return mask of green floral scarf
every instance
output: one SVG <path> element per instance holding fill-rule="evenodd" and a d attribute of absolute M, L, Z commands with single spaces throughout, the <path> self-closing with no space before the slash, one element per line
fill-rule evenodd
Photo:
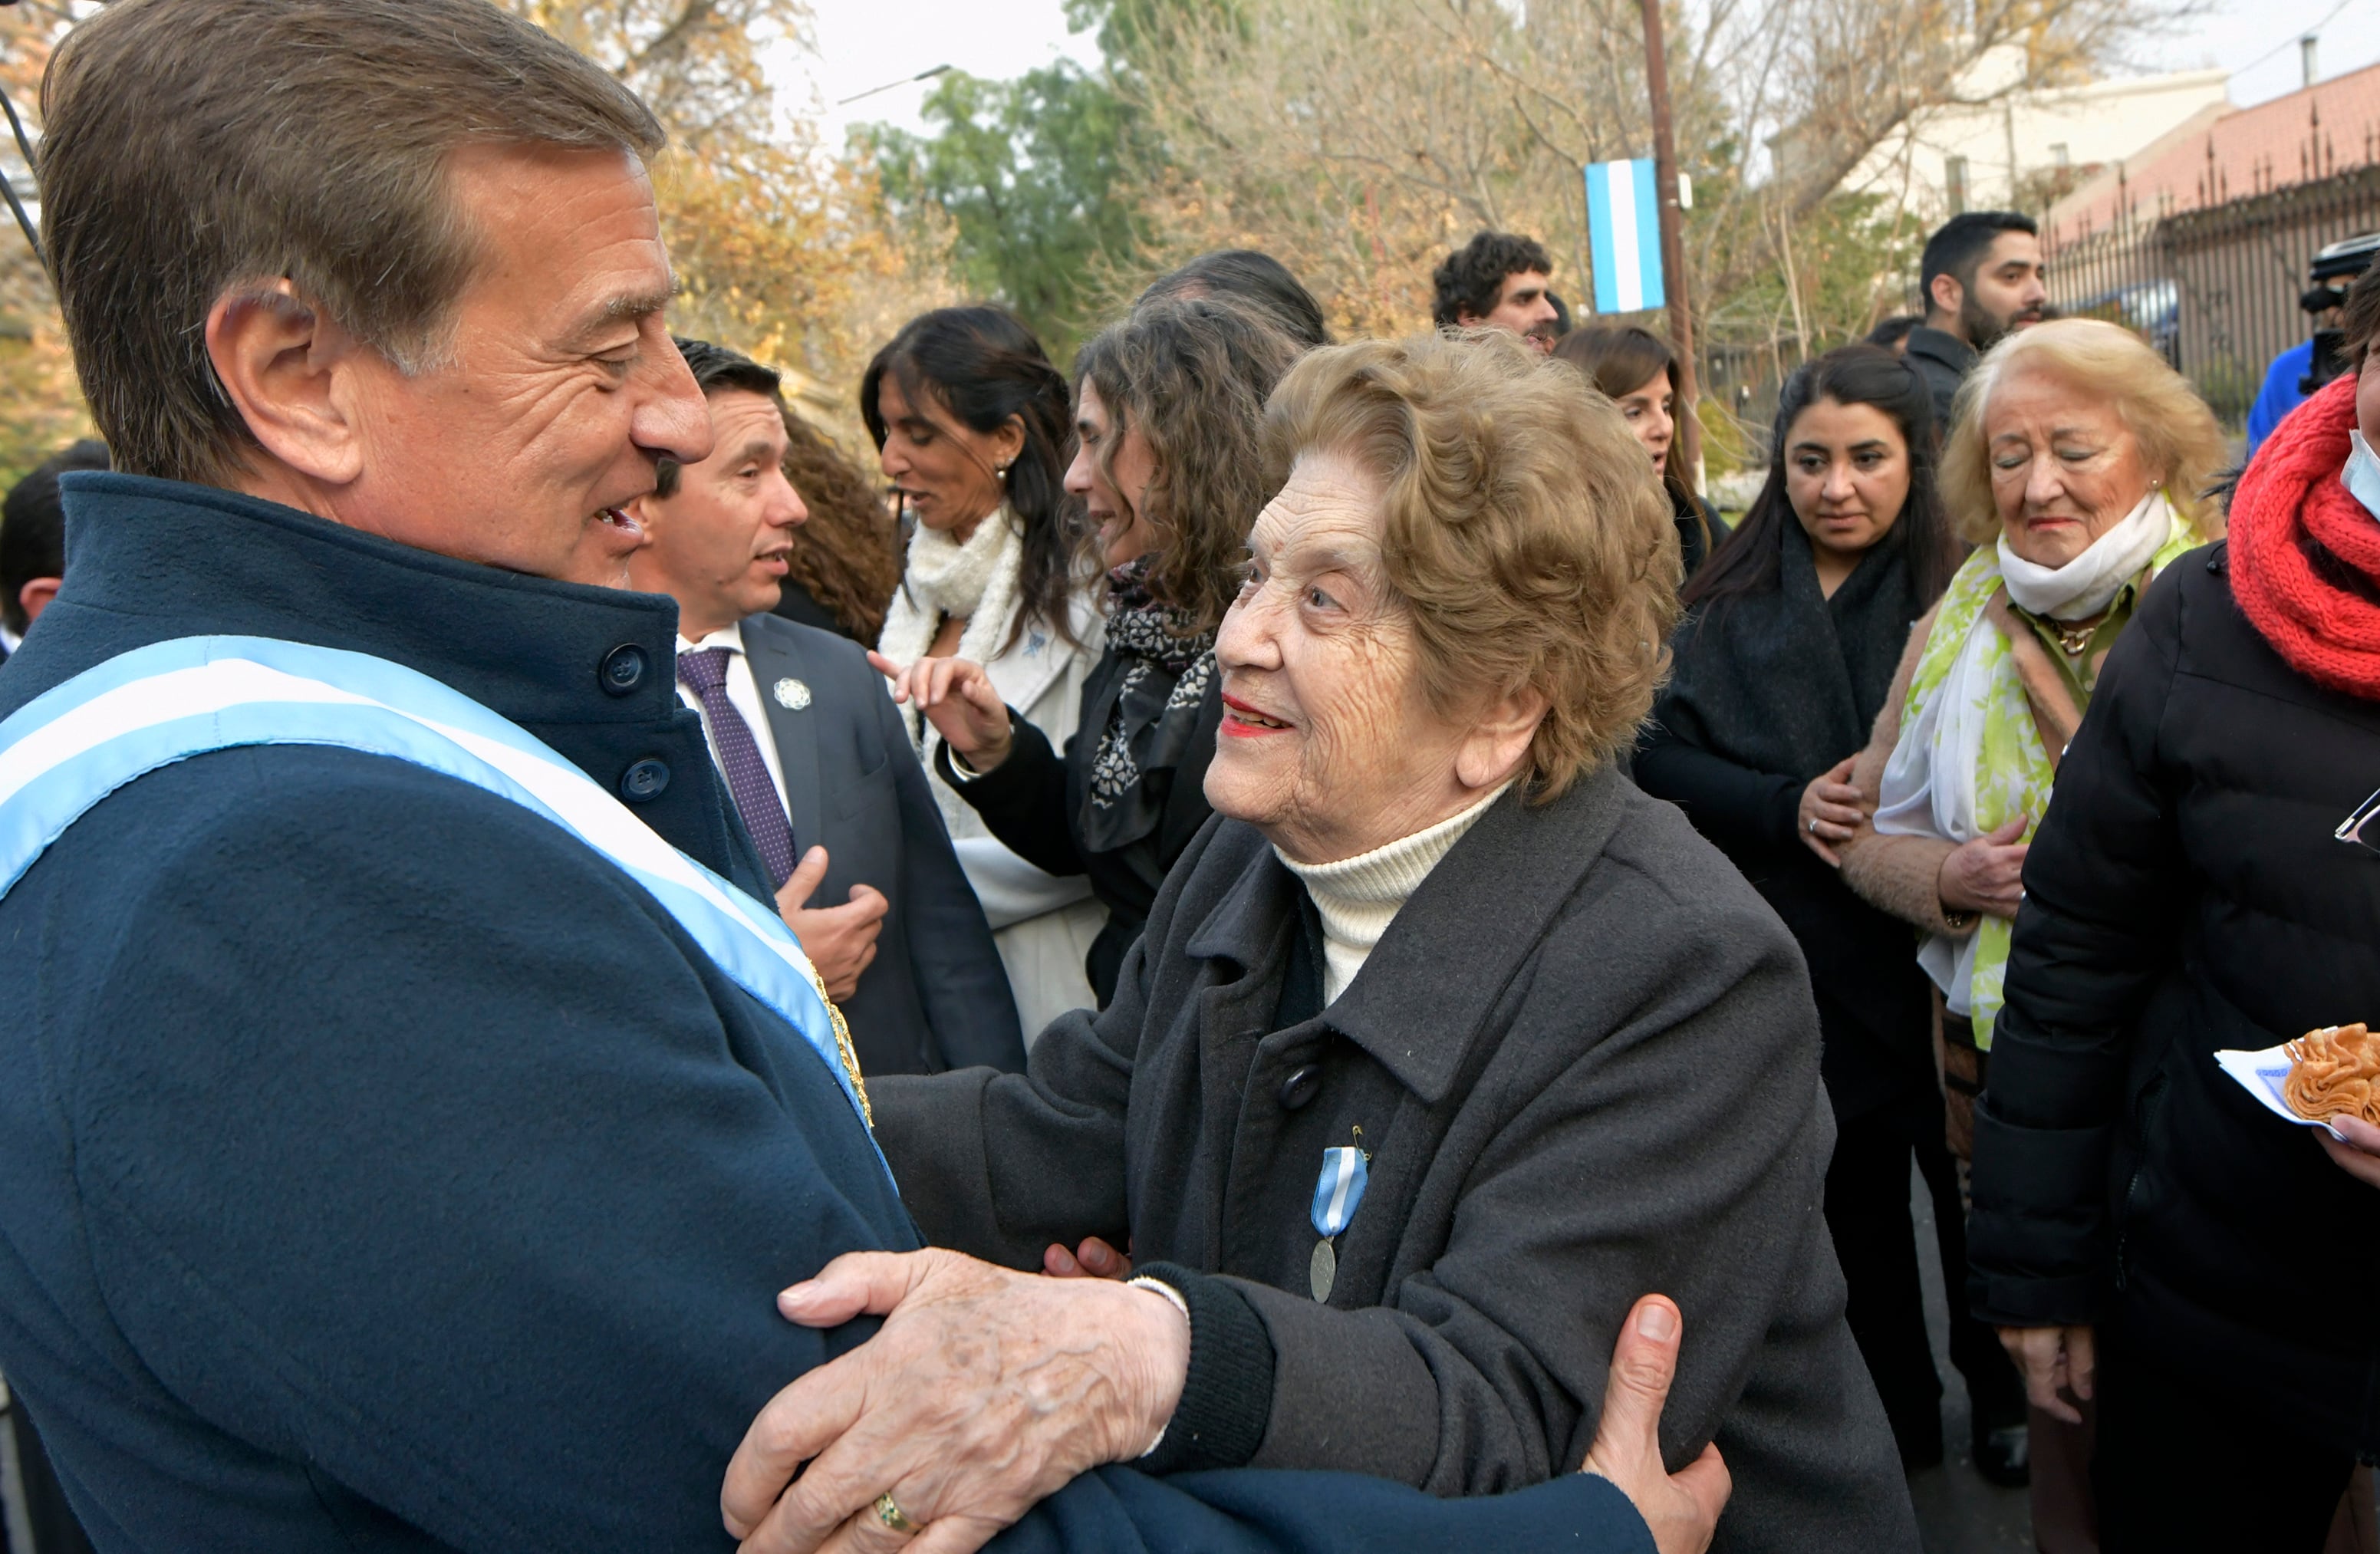
<path fill-rule="evenodd" d="M 1883 776 L 1876 825 L 1878 833 L 1931 835 L 1960 844 L 1992 832 L 2019 815 L 2027 819 L 2022 839 L 2029 842 L 2049 801 L 2054 772 L 2006 638 L 1985 612 L 2003 584 L 1997 548 L 1986 544 L 1968 556 L 1943 596 L 1903 708 L 1900 738 Z M 1971 1019 L 1978 1049 L 1989 1050 L 1993 1025 L 2001 1007 L 2011 924 L 1985 915 L 1973 936 L 1959 940 L 1929 935 L 1918 956 L 1952 1008 Z M 2177 512 L 2150 565 L 2151 577 L 2204 540 Z"/>

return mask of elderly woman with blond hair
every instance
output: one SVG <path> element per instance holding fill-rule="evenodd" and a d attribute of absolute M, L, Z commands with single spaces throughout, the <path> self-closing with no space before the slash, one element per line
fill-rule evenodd
<path fill-rule="evenodd" d="M 1967 1155 L 1968 1117 L 1992 1041 L 2027 842 L 2047 806 L 2058 760 L 2088 706 L 2100 669 L 2150 581 L 2180 554 L 2222 534 L 2220 513 L 2208 494 L 2228 454 L 2216 419 L 2195 390 L 2133 334 L 2099 321 L 2068 319 L 2010 334 L 1979 365 L 1961 390 L 1938 472 L 1946 504 L 1973 551 L 1937 605 L 1917 623 L 1853 781 L 1872 819 L 1840 826 L 1841 874 L 1856 892 L 1926 932 L 1918 956 L 1943 996 L 1953 1149 Z"/>
<path fill-rule="evenodd" d="M 877 1138 L 929 1241 L 1013 1268 L 1114 1267 L 1087 1238 L 1130 1249 L 1139 1275 L 1187 1311 L 1188 1360 L 1153 1368 L 1179 1400 L 1147 1466 L 1347 1468 L 1457 1496 L 1534 1485 L 1575 1461 L 1593 1430 L 1613 1331 L 1641 1290 L 1674 1296 L 1690 1332 L 1663 1432 L 1675 1463 L 1716 1439 L 1736 1484 L 1718 1548 L 1914 1550 L 1914 1524 L 1888 1427 L 1844 1321 L 1845 1289 L 1818 1207 L 1834 1131 L 1818 1079 L 1819 1029 L 1801 956 L 1777 917 L 1672 806 L 1647 798 L 1615 767 L 1662 678 L 1680 567 L 1670 505 L 1612 406 L 1513 340 L 1431 338 L 1321 348 L 1288 371 L 1265 413 L 1275 496 L 1254 522 L 1246 577 L 1215 644 L 1225 715 L 1204 789 L 1218 813 L 1172 870 L 1105 1011 L 1070 1014 L 1040 1036 L 1024 1076 L 976 1070 L 871 1083 Z M 1152 1366 L 1083 1330 L 978 1333 L 1019 1376 L 1069 1345 L 1096 1374 L 1136 1377 Z M 868 1395 L 884 1439 L 952 1408 L 889 1383 Z M 1002 1425 L 985 1457 L 1035 1456 Z"/>
<path fill-rule="evenodd" d="M 2134 334 L 2101 321 L 2049 322 L 2008 336 L 1985 358 L 1961 390 L 1940 464 L 1940 486 L 1954 520 L 1975 547 L 1935 608 L 1916 624 L 1868 747 L 1854 766 L 1855 809 L 1810 822 L 1840 844 L 1841 878 L 1867 900 L 1924 930 L 1918 957 L 1942 996 L 1942 1060 L 1951 1149 L 1972 1158 L 1974 1099 L 1985 1082 L 2029 840 L 2046 810 L 2062 758 L 2094 697 L 2102 669 L 2153 579 L 2180 556 L 2221 534 L 2221 516 L 2208 494 L 2228 453 L 2213 415 L 2190 384 Z M 2035 1521 L 2043 1529 L 2072 1524 L 2082 1444 L 2053 1428 L 2081 1415 L 2005 1332 L 2022 1371 L 2030 1368 Z M 2015 1315 L 1977 1271 L 1977 1316 L 2003 1326 Z M 1996 1253 L 1990 1219 L 1979 1215 L 1969 1251 L 1973 1267 L 1987 1269 Z"/>

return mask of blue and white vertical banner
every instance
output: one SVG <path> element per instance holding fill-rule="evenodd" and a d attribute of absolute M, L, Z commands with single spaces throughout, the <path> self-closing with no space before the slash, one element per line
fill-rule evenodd
<path fill-rule="evenodd" d="M 1585 168 L 1597 313 L 1606 314 L 1656 309 L 1666 306 L 1654 164 L 1650 158 L 1592 164 Z"/>

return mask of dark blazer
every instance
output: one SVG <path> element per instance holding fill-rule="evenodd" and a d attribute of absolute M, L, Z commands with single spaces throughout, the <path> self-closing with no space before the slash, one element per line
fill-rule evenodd
<path fill-rule="evenodd" d="M 1033 865 L 1055 876 L 1086 875 L 1109 917 L 1086 956 L 1087 977 L 1102 1008 L 1113 998 L 1126 951 L 1138 936 L 1166 876 L 1212 812 L 1202 791 L 1204 775 L 1211 760 L 1221 713 L 1221 674 L 1212 675 L 1202 703 L 1189 757 L 1162 776 L 1170 783 L 1158 829 L 1125 846 L 1103 853 L 1082 845 L 1078 825 L 1089 791 L 1090 768 L 1127 667 L 1123 656 L 1111 650 L 1096 663 L 1085 682 L 1080 728 L 1059 755 L 1038 729 L 1011 710 L 1013 746 L 1010 757 L 990 773 L 960 782 L 947 744 L 938 745 L 936 758 L 941 775 L 981 816 L 996 838 Z"/>
<path fill-rule="evenodd" d="M 842 637 L 765 613 L 742 622 L 741 635 L 778 754 L 795 847 L 826 846 L 831 867 L 810 904 L 824 907 L 846 902 L 852 884 L 867 882 L 885 894 L 890 906 L 878 938 L 878 953 L 844 1010 L 864 1074 L 918 1074 L 977 1065 L 1021 1072 L 1026 1052 L 1013 995 L 983 913 L 955 857 L 941 814 L 882 677 L 868 666 L 864 650 Z M 776 684 L 796 680 L 811 692 L 807 707 L 790 709 L 772 693 Z"/>
<path fill-rule="evenodd" d="M 2215 1051 L 2270 1048 L 2319 1026 L 2376 1017 L 2380 995 L 2380 856 L 2332 834 L 2380 782 L 2380 706 L 2314 684 L 2289 666 L 2254 629 L 2231 597 L 2225 544 L 2179 559 L 2162 575 L 2110 651 L 2029 853 L 1985 1096 L 1976 1106 L 1971 1293 L 1983 1319 L 2022 1325 L 2110 1322 L 2162 1366 L 2183 1366 L 2228 1400 L 2348 1453 L 2380 1451 L 2380 1336 L 2368 1317 L 2380 1277 L 2380 1195 L 2333 1165 L 2305 1129 L 2273 1117 L 2216 1067 Z"/>
<path fill-rule="evenodd" d="M 1912 329 L 1905 341 L 1904 360 L 1925 381 L 1932 399 L 1937 442 L 1949 436 L 1956 393 L 1977 361 L 1977 351 L 1959 337 L 1925 325 Z"/>
<path fill-rule="evenodd" d="M 833 1077 L 807 1044 L 732 983 L 625 873 L 526 808 L 409 763 L 329 747 L 284 746 L 215 751 L 148 774 L 102 799 L 0 897 L 0 1369 L 34 1416 L 77 1513 L 103 1554 L 500 1554 L 729 1550 L 717 1507 L 723 1467 L 753 1416 L 777 1388 L 872 1332 L 868 1320 L 822 1333 L 783 1321 L 771 1295 L 845 1250 L 913 1248 L 914 1231 Z M 67 577 L 38 635 L 0 671 L 0 715 L 131 647 L 196 634 L 261 634 L 371 653 L 430 674 L 528 728 L 602 783 L 659 761 L 670 776 L 638 811 L 668 841 L 748 887 L 760 881 L 692 714 L 671 685 L 676 613 L 667 600 L 546 581 L 449 560 L 231 493 L 121 475 L 67 478 Z M 1389 1483 L 1226 1475 L 1182 1492 L 1115 1468 L 1062 1488 L 1013 1535 L 1032 1549 L 1178 1548 L 1169 1531 L 1254 1500 L 1225 1549 L 1413 1549 L 1465 1541 Z M 1479 1510 L 1479 1525 L 1509 1547 L 1550 1547 L 1585 1518 L 1607 1550 L 1650 1550 L 1640 1519 L 1577 1476 Z"/>
<path fill-rule="evenodd" d="M 1169 879 L 1106 1012 L 1069 1014 L 1038 1038 L 1026 1077 L 969 1073 L 887 1080 L 875 1090 L 879 1136 L 929 1239 L 1017 1267 L 1037 1267 L 1045 1246 L 1095 1234 L 1192 1272 L 1193 1385 L 1252 1402 L 1253 1421 L 1208 1415 L 1207 1426 L 1257 1467 L 1360 1467 L 1449 1496 L 1513 1488 L 1566 1470 L 1587 1447 L 1618 1322 L 1647 1289 L 1679 1299 L 1689 1335 L 1663 1435 L 1676 1465 L 1716 1437 L 1736 1483 L 1718 1548 L 1740 1550 L 1914 1550 L 1914 1524 L 1892 1439 L 1843 1318 L 1844 1289 L 1818 1204 L 1835 1130 L 1818 1086 L 1819 1035 L 1801 956 L 1772 912 L 1679 814 L 1607 769 L 1541 807 L 1511 794 L 1476 822 L 1402 909 L 1354 982 L 1320 1015 L 1275 1028 L 1305 912 L 1303 889 L 1251 827 L 1211 821 Z M 1361 1125 L 1370 1188 L 1344 1237 L 1328 1306 L 1309 1297 L 1310 1203 L 1324 1147 L 1349 1143 Z"/>

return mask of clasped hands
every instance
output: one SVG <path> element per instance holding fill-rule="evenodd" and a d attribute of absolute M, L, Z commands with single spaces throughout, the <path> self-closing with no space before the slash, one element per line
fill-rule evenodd
<path fill-rule="evenodd" d="M 2022 839 L 2029 818 L 2020 816 L 1986 833 L 1959 845 L 1944 857 L 1937 880 L 1937 893 L 1946 913 L 1978 912 L 2012 920 L 2022 898 L 2022 869 L 2028 845 Z M 1796 807 L 1797 832 L 1802 843 L 1831 868 L 1840 868 L 1840 849 L 1869 817 L 1861 791 L 1852 781 L 1856 757 L 1847 758 L 1806 784 Z"/>
<path fill-rule="evenodd" d="M 911 1545 L 922 1554 L 969 1554 L 1081 1472 L 1143 1455 L 1177 1406 L 1188 1365 L 1189 1326 L 1163 1294 L 1103 1279 L 1056 1279 L 1010 1271 L 950 1251 L 847 1254 L 778 1296 L 781 1313 L 806 1327 L 832 1328 L 866 1313 L 886 1317 L 875 1338 L 793 1382 L 765 1405 L 733 1457 L 722 1492 L 722 1521 L 747 1554 L 887 1550 Z M 1645 1296 L 1623 1323 L 1594 1445 L 1583 1468 L 1613 1480 L 1645 1516 L 1661 1554 L 1701 1554 L 1731 1487 L 1715 1447 L 1674 1477 L 1662 1465 L 1657 1430 L 1682 1336 L 1677 1307 L 1662 1296 Z M 914 1531 L 895 1531 L 873 1508 L 888 1493 Z"/>

